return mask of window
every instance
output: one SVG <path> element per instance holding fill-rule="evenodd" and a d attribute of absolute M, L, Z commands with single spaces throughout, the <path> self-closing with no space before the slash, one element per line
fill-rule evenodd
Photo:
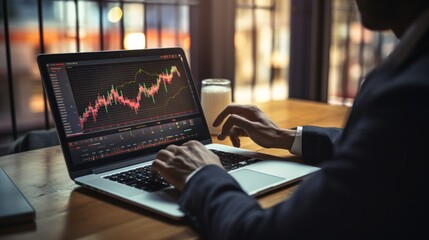
<path fill-rule="evenodd" d="M 328 102 L 335 104 L 351 105 L 356 95 L 359 85 L 361 79 L 384 59 L 387 57 L 394 48 L 397 42 L 396 37 L 390 32 L 375 32 L 367 30 L 361 26 L 360 17 L 355 2 L 346 0 L 332 0 L 332 37 L 330 55 L 329 84 Z"/>
<path fill-rule="evenodd" d="M 235 102 L 249 103 L 250 102 L 262 102 L 271 100 L 286 99 L 288 91 L 287 80 L 289 56 L 289 41 L 290 31 L 289 27 L 290 9 L 290 1 L 280 0 L 237 0 L 235 25 L 236 27 L 234 39 L 236 59 L 235 62 Z"/>

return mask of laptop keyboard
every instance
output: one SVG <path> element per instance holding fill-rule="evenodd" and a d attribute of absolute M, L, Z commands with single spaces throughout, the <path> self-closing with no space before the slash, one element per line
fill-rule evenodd
<path fill-rule="evenodd" d="M 237 154 L 215 150 L 210 150 L 213 152 L 218 156 L 222 164 L 227 171 L 230 171 L 236 169 L 240 167 L 246 166 L 253 163 L 261 161 L 260 159 L 257 159 Z"/>
<path fill-rule="evenodd" d="M 164 180 L 162 176 L 152 176 L 151 171 L 151 165 L 146 166 L 134 169 L 104 177 L 104 178 L 120 183 L 143 190 L 150 192 L 153 192 L 171 186 L 171 185 Z"/>
<path fill-rule="evenodd" d="M 172 186 L 164 180 L 162 176 L 152 176 L 151 171 L 151 165 L 146 166 L 134 169 L 111 175 L 103 177 L 105 178 L 122 184 L 123 184 L 139 189 L 151 192 L 157 191 Z M 230 171 L 262 160 L 256 159 L 245 156 L 221 151 L 217 150 L 210 150 L 213 152 L 219 157 L 222 164 L 227 171 Z"/>

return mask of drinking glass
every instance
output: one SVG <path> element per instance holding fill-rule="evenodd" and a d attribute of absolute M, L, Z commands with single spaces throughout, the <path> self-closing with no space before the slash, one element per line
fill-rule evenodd
<path fill-rule="evenodd" d="M 201 103 L 205 117 L 207 123 L 209 128 L 210 133 L 216 135 L 221 132 L 222 123 L 219 127 L 213 127 L 213 122 L 220 112 L 225 109 L 227 105 L 231 103 L 232 99 L 231 82 L 227 79 L 211 78 L 213 79 L 205 79 L 202 81 L 201 94 Z"/>

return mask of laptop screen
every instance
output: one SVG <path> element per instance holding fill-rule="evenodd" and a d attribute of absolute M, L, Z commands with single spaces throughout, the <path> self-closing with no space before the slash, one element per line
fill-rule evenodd
<path fill-rule="evenodd" d="M 109 53 L 95 53 L 96 57 L 85 57 L 79 60 L 79 52 L 72 58 L 65 57 L 64 61 L 49 62 L 45 64 L 50 86 L 47 90 L 50 101 L 56 103 L 51 105 L 57 124 L 61 125 L 62 142 L 68 164 L 73 170 L 77 170 L 122 161 L 134 157 L 153 153 L 170 144 L 180 144 L 191 139 L 202 140 L 210 138 L 191 76 L 187 65 L 187 61 L 182 51 L 176 51 L 170 54 L 151 54 L 150 50 L 141 50 L 140 56 Z"/>

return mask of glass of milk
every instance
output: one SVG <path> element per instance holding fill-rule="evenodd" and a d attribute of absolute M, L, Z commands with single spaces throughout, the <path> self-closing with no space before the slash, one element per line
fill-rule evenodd
<path fill-rule="evenodd" d="M 202 81 L 201 96 L 201 103 L 205 117 L 207 123 L 209 128 L 210 133 L 216 135 L 221 132 L 222 124 L 218 127 L 214 128 L 212 124 L 221 111 L 224 110 L 227 105 L 231 103 L 232 99 L 231 82 L 226 79 L 205 79 Z"/>

